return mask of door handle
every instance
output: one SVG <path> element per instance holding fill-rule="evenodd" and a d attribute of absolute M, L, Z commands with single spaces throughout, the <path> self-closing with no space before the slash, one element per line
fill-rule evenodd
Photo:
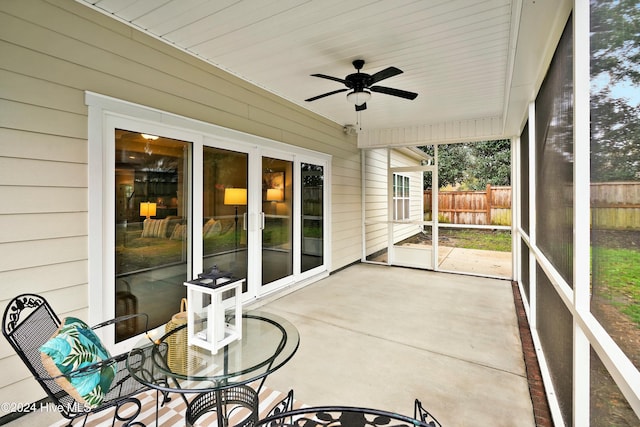
<path fill-rule="evenodd" d="M 259 229 L 264 230 L 265 228 L 265 213 L 263 212 L 259 213 L 261 214 L 261 228 Z"/>
<path fill-rule="evenodd" d="M 247 212 L 243 213 L 243 230 L 246 231 L 247 229 L 247 213 L 245 213 Z"/>

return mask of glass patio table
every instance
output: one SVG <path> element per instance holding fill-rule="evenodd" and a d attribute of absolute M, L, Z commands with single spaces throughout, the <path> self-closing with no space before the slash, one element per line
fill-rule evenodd
<path fill-rule="evenodd" d="M 251 425 L 257 422 L 258 412 L 258 394 L 267 376 L 287 363 L 297 351 L 299 344 L 299 335 L 295 326 L 282 317 L 260 310 L 253 310 L 242 313 L 242 338 L 232 342 L 214 353 L 206 349 L 187 344 L 186 325 L 176 328 L 155 340 L 146 339 L 130 351 L 127 358 L 127 369 L 136 380 L 149 387 L 164 393 L 166 398 L 168 393 L 179 392 L 188 407 L 185 418 L 187 425 L 193 425 L 200 416 L 216 410 L 219 427 L 226 425 L 229 417 L 228 405 L 234 411 L 241 407 L 248 414 L 238 425 Z M 260 380 L 257 390 L 247 384 Z M 197 394 L 190 402 L 185 396 L 192 393 Z M 147 351 L 151 345 L 152 351 Z"/>

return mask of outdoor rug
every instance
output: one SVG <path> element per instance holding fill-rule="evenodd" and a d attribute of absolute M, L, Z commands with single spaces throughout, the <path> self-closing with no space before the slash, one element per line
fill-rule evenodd
<path fill-rule="evenodd" d="M 159 409 L 158 416 L 158 426 L 165 426 L 184 425 L 184 419 L 186 411 L 186 405 L 183 399 L 176 393 L 170 394 L 171 400 Z M 141 422 L 148 426 L 156 426 L 156 391 L 152 390 L 140 393 L 136 396 L 142 402 L 142 410 L 135 421 Z M 264 418 L 272 407 L 285 397 L 287 393 L 272 390 L 264 386 L 259 394 L 259 419 Z M 93 427 L 112 427 L 114 409 L 110 409 L 88 417 L 86 425 Z M 217 418 L 216 411 L 204 415 L 198 419 L 196 426 L 216 426 Z M 243 409 L 230 415 L 229 425 L 233 425 L 242 420 L 247 414 Z M 66 426 L 69 420 L 63 419 L 51 426 L 57 427 Z M 305 407 L 301 403 L 294 401 L 294 408 Z M 196 394 L 191 394 L 186 396 L 190 401 Z M 82 421 L 80 419 L 75 422 L 81 425 Z M 126 410 L 122 409 L 121 414 L 126 414 Z"/>

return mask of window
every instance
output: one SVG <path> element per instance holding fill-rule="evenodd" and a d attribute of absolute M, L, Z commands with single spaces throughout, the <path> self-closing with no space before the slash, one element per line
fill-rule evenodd
<path fill-rule="evenodd" d="M 408 176 L 393 173 L 393 205 L 394 211 L 393 216 L 393 220 L 410 220 L 410 180 Z"/>

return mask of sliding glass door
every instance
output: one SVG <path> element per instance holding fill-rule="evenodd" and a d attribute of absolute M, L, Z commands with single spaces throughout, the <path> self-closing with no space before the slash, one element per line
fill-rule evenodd
<path fill-rule="evenodd" d="M 191 224 L 188 212 L 191 201 L 189 183 L 192 143 L 156 135 L 150 135 L 123 129 L 116 129 L 114 174 L 115 186 L 115 235 L 114 260 L 115 292 L 114 311 L 116 316 L 147 312 L 149 316 L 149 328 L 154 328 L 166 322 L 179 308 L 179 302 L 185 294 L 183 282 L 189 279 L 190 269 L 189 231 Z M 119 342 L 143 332 L 146 325 L 136 319 L 119 323 L 115 331 L 115 341 Z"/>
<path fill-rule="evenodd" d="M 303 162 L 300 164 L 301 180 L 301 216 L 300 220 L 301 226 L 301 272 L 303 273 L 314 269 L 320 267 L 324 264 L 324 248 L 325 238 L 324 221 L 325 217 L 324 212 L 324 167 L 321 165 Z"/>
<path fill-rule="evenodd" d="M 262 203 L 261 222 L 262 286 L 268 285 L 278 281 L 289 281 L 294 271 L 293 216 L 294 204 L 293 195 L 294 188 L 293 161 L 278 158 L 262 156 L 262 191 L 261 195 Z"/>
<path fill-rule="evenodd" d="M 226 272 L 231 272 L 236 277 L 243 277 L 249 279 L 248 256 L 249 237 L 247 231 L 248 194 L 249 189 L 248 180 L 248 167 L 249 153 L 241 152 L 206 146 L 203 149 L 203 184 L 202 201 L 203 205 L 202 236 L 203 253 L 202 268 L 204 273 L 215 269 Z M 248 279 L 244 285 L 243 292 L 247 292 Z"/>
<path fill-rule="evenodd" d="M 105 318 L 140 313 L 149 314 L 149 328 L 162 327 L 180 308 L 181 299 L 185 297 L 184 282 L 215 269 L 246 279 L 242 296 L 243 301 L 249 301 L 295 283 L 314 279 L 328 274 L 326 253 L 328 249 L 327 174 L 331 159 L 327 156 L 261 139 L 252 143 L 250 135 L 212 136 L 216 129 L 207 134 L 109 115 L 106 131 L 97 134 L 110 136 L 94 146 L 91 156 L 93 168 L 100 171 L 91 185 L 92 194 L 101 195 L 90 203 L 92 221 L 90 249 L 93 261 L 90 266 L 91 311 L 97 322 Z M 118 348 L 126 348 L 146 328 L 135 319 L 105 333 L 105 341 Z"/>
<path fill-rule="evenodd" d="M 269 152 L 268 156 L 261 156 L 261 205 L 259 233 L 260 245 L 261 276 L 259 294 L 266 293 L 301 279 L 326 271 L 326 241 L 327 219 L 325 214 L 327 201 L 325 181 L 326 163 L 312 159 L 296 159 L 283 153 Z"/>
<path fill-rule="evenodd" d="M 116 128 L 115 133 L 115 276 L 115 315 L 121 315 L 145 312 L 150 314 L 150 327 L 160 326 L 179 310 L 179 304 L 185 293 L 183 283 L 204 272 L 215 270 L 246 278 L 243 292 L 245 300 L 257 297 L 304 278 L 326 271 L 325 163 L 318 161 L 302 161 L 287 153 L 206 140 L 199 144 L 157 135 L 152 135 Z M 115 343 L 142 333 L 143 324 L 131 323 L 116 330 Z"/>

